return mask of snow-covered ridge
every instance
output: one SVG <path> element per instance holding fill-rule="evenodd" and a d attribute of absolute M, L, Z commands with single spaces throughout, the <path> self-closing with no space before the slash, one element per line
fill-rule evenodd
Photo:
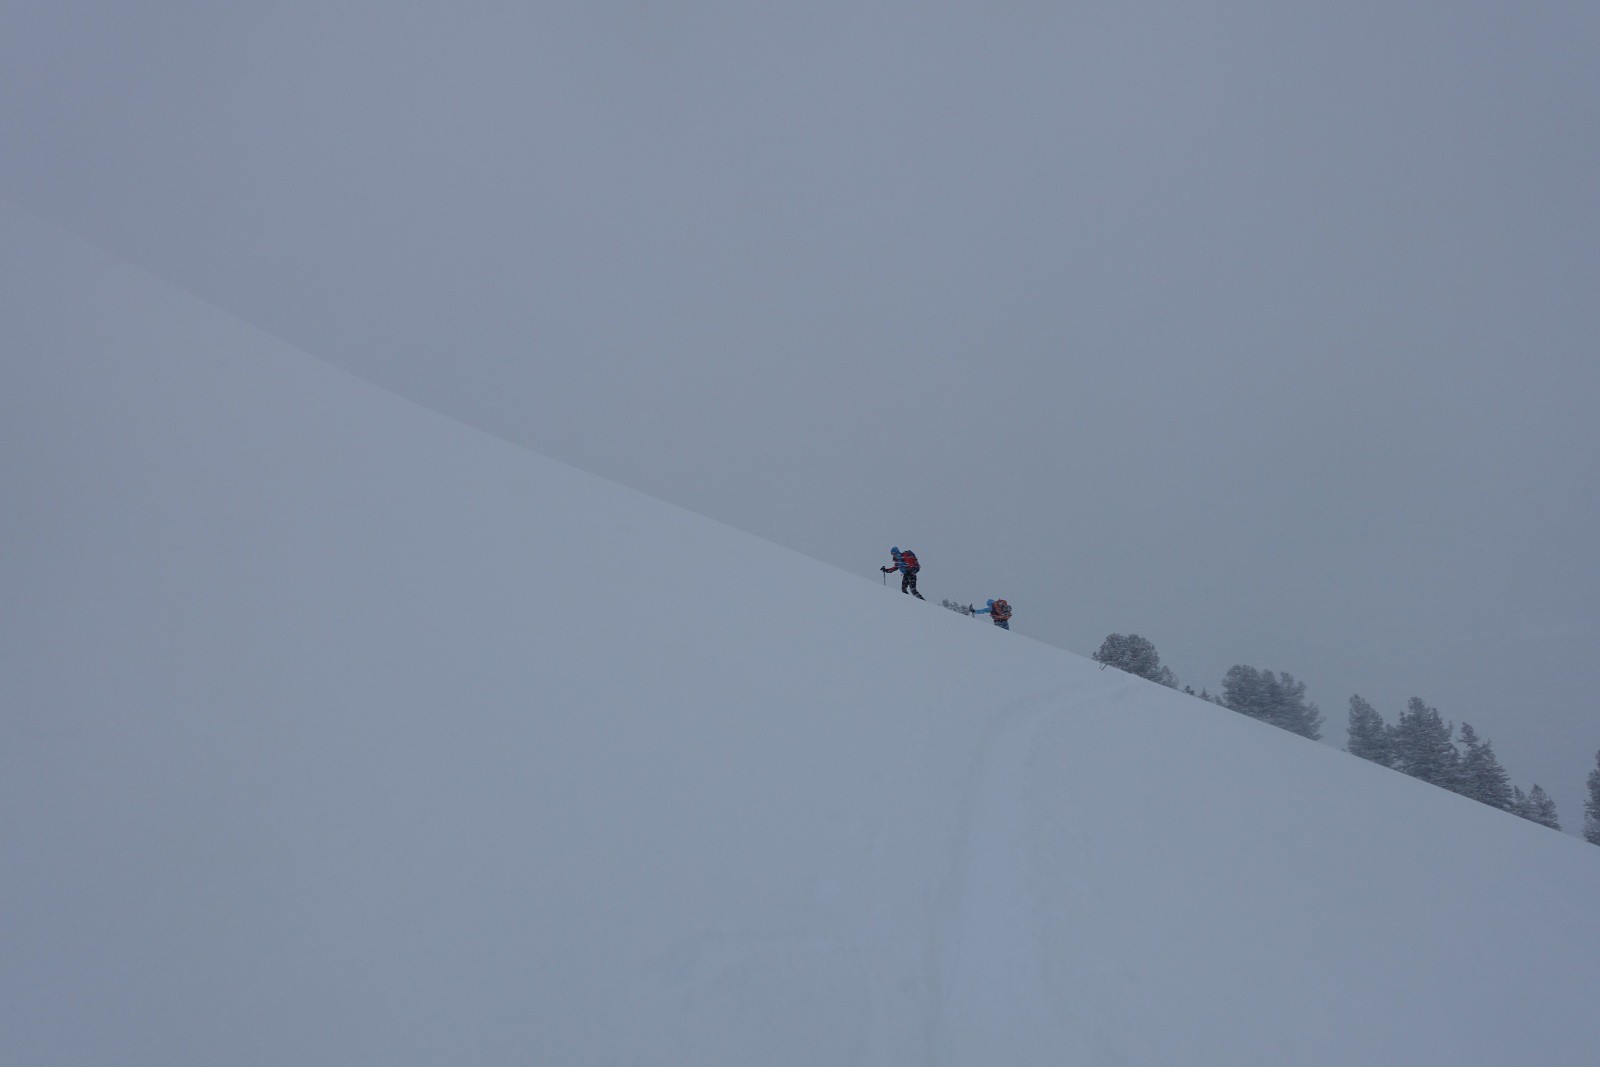
<path fill-rule="evenodd" d="M 3 421 L 6 760 L 0 774 L 0 1061 L 20 1063 L 1305 1064 L 1600 1063 L 1600 849 L 1014 634 L 1006 634 L 459 426 L 346 376 L 0 204 Z"/>

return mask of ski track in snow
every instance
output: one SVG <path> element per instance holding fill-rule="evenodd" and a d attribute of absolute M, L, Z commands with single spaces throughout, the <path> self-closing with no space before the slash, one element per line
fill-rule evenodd
<path fill-rule="evenodd" d="M 1027 1049 L 1030 1062 L 1043 1062 L 1064 1052 L 1059 1016 L 1042 992 L 1049 984 L 1040 980 L 1045 964 L 1039 884 L 1031 839 L 1034 821 L 1027 789 L 1028 760 L 1043 724 L 1068 710 L 1055 692 L 1019 701 L 998 713 L 966 788 L 964 820 L 956 850 L 951 905 L 940 953 L 944 1039 L 942 1043 L 949 1065 L 984 1064 L 997 1048 Z"/>

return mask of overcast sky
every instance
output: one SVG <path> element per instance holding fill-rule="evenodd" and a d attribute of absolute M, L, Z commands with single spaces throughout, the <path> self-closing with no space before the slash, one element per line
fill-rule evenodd
<path fill-rule="evenodd" d="M 891 543 L 919 550 L 929 597 L 1012 599 L 1019 631 L 1087 655 L 1112 631 L 1149 636 L 1183 682 L 1214 689 L 1234 662 L 1302 677 L 1342 741 L 1347 697 L 1359 691 L 1392 721 L 1413 694 L 1489 737 L 1517 783 L 1548 788 L 1569 831 L 1582 824 L 1581 788 L 1600 742 L 1596 533 L 1600 512 L 1600 8 L 1592 3 L 1042 3 L 444 3 L 5 0 L 0 6 L 0 195 L 311 352 L 467 422 L 877 580 Z M 781 593 L 791 575 L 751 573 L 750 590 Z"/>

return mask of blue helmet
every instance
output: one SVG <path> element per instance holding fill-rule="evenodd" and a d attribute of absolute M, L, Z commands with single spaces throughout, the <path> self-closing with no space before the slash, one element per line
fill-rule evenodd
<path fill-rule="evenodd" d="M 899 555 L 901 551 L 898 547 L 891 547 L 891 555 Z"/>
<path fill-rule="evenodd" d="M 993 608 L 995 603 L 995 599 L 989 599 L 986 606 Z"/>

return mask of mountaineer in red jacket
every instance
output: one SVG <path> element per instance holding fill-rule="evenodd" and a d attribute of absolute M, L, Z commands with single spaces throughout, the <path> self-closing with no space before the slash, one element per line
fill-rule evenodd
<path fill-rule="evenodd" d="M 917 590 L 917 574 L 921 567 L 914 552 L 895 547 L 890 550 L 894 561 L 890 566 L 879 568 L 885 575 L 897 570 L 902 574 L 901 587 L 903 593 L 909 593 L 919 599 L 925 599 Z"/>
<path fill-rule="evenodd" d="M 974 615 L 987 613 L 991 615 L 993 624 L 998 627 L 1009 630 L 1009 621 L 1012 615 L 1012 610 L 1008 602 L 1003 599 L 989 599 L 985 609 L 974 609 Z"/>

